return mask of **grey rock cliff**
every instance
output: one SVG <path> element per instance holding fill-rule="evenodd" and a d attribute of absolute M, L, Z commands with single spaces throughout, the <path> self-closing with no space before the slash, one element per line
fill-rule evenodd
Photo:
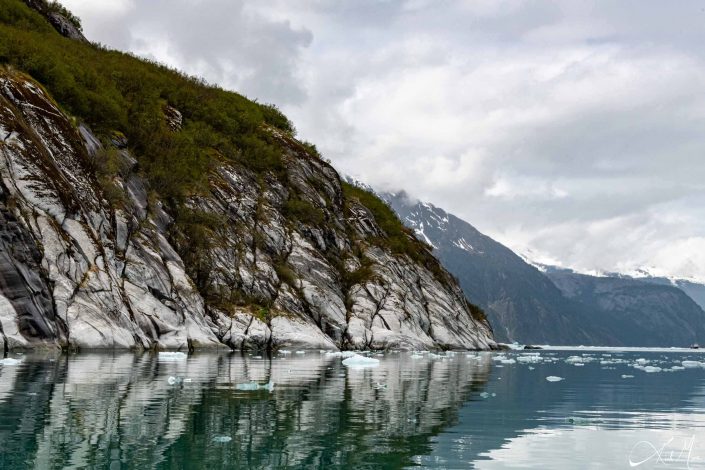
<path fill-rule="evenodd" d="M 258 176 L 232 162 L 224 162 L 211 172 L 209 194 L 193 196 L 188 202 L 194 211 L 214 217 L 222 223 L 197 252 L 186 235 L 176 230 L 167 206 L 152 196 L 124 142 L 114 146 L 124 170 L 110 182 L 125 197 L 122 204 L 110 204 L 91 167 L 106 149 L 89 128 L 74 125 L 36 83 L 17 73 L 4 72 L 0 74 L 0 255 L 0 340 L 4 349 L 26 347 L 178 349 L 226 346 L 232 348 L 404 348 L 487 348 L 495 346 L 488 322 L 474 317 L 460 289 L 451 278 L 440 277 L 404 255 L 396 255 L 368 241 L 384 235 L 369 211 L 362 204 L 344 199 L 339 176 L 329 165 L 306 154 L 292 139 L 271 131 L 285 151 L 286 180 Z M 291 222 L 285 204 L 292 191 L 322 214 L 320 223 Z M 364 263 L 371 275 L 352 283 L 345 281 L 346 273 L 356 273 Z M 166 116 L 173 122 L 178 110 Z"/>

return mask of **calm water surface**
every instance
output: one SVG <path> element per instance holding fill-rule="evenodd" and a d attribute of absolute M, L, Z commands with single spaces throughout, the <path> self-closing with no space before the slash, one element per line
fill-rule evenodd
<path fill-rule="evenodd" d="M 183 358 L 145 354 L 11 355 L 16 361 L 0 361 L 0 469 L 106 468 L 110 469 L 199 468 L 544 468 L 705 468 L 705 368 L 685 361 L 705 361 L 705 354 L 693 351 L 600 351 L 584 350 L 492 353 L 457 353 L 453 355 L 390 353 L 376 357 L 380 364 L 371 368 L 348 368 L 336 357 L 317 352 L 265 355 L 199 353 Z"/>

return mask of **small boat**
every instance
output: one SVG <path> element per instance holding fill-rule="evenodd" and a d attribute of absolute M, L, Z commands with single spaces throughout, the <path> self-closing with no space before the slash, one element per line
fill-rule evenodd
<path fill-rule="evenodd" d="M 689 347 L 692 349 L 699 349 L 699 345 L 696 343 L 693 344 Z"/>

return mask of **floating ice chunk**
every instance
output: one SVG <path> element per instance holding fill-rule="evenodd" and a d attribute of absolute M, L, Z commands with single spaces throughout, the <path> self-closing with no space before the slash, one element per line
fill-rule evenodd
<path fill-rule="evenodd" d="M 698 361 L 686 360 L 681 362 L 682 366 L 686 368 L 694 368 L 703 367 L 703 363 Z"/>
<path fill-rule="evenodd" d="M 653 366 L 646 366 L 642 369 L 646 372 L 649 373 L 654 373 L 662 371 L 662 369 L 661 367 Z"/>
<path fill-rule="evenodd" d="M 262 359 L 262 356 L 252 356 L 253 359 Z"/>
<path fill-rule="evenodd" d="M 505 359 L 500 362 L 503 364 L 515 364 L 517 361 L 515 359 L 511 358 L 509 359 Z"/>
<path fill-rule="evenodd" d="M 634 378 L 634 376 L 633 375 L 623 374 L 622 373 L 621 378 L 625 379 L 630 378 Z"/>
<path fill-rule="evenodd" d="M 306 351 L 300 350 L 295 352 L 297 353 L 295 354 L 301 355 L 306 354 Z"/>
<path fill-rule="evenodd" d="M 356 354 L 343 360 L 342 364 L 348 367 L 355 368 L 373 367 L 377 367 L 380 361 L 378 359 L 361 356 Z"/>
<path fill-rule="evenodd" d="M 489 397 L 491 395 L 487 392 L 482 392 L 481 394 L 480 392 L 480 397 L 485 398 L 485 399 Z"/>
<path fill-rule="evenodd" d="M 274 383 L 271 381 L 266 384 L 260 384 L 256 382 L 251 382 L 236 384 L 235 388 L 240 391 L 251 391 L 266 390 L 272 392 L 274 388 Z"/>
<path fill-rule="evenodd" d="M 333 352 L 328 352 L 325 356 L 332 357 L 336 357 L 347 358 L 352 357 L 357 355 L 358 354 L 353 351 L 345 351 L 339 352 L 341 351 L 337 351 Z"/>
<path fill-rule="evenodd" d="M 564 361 L 567 363 L 575 364 L 576 363 L 582 363 L 583 361 L 583 357 L 579 356 L 570 356 Z"/>
<path fill-rule="evenodd" d="M 175 385 L 180 383 L 184 380 L 182 378 L 174 376 L 169 376 L 171 377 L 168 377 L 167 381 L 169 385 Z"/>
<path fill-rule="evenodd" d="M 556 382 L 564 380 L 564 378 L 556 376 L 547 376 L 546 379 L 547 381 L 552 382 Z"/>
<path fill-rule="evenodd" d="M 428 353 L 428 358 L 433 359 L 441 359 L 446 357 L 446 356 L 433 353 Z"/>
<path fill-rule="evenodd" d="M 647 359 L 643 358 L 640 358 L 636 360 L 636 363 L 640 365 L 644 365 L 648 363 L 649 361 Z"/>
<path fill-rule="evenodd" d="M 673 371 L 679 370 L 683 370 L 686 368 L 682 366 L 676 366 L 678 365 L 671 367 L 671 370 L 675 370 Z"/>
<path fill-rule="evenodd" d="M 291 354 L 291 351 L 289 350 L 282 349 L 278 351 L 278 353 L 283 355 L 287 355 Z"/>
<path fill-rule="evenodd" d="M 541 357 L 538 355 L 522 355 L 517 358 L 518 361 L 522 363 L 536 363 L 541 362 Z"/>
<path fill-rule="evenodd" d="M 213 437 L 212 441 L 218 443 L 227 443 L 231 441 L 232 441 L 232 437 L 228 436 L 216 436 L 214 437 Z"/>
<path fill-rule="evenodd" d="M 528 369 L 531 370 L 535 370 L 535 368 L 531 366 L 529 366 Z"/>
<path fill-rule="evenodd" d="M 182 352 L 170 352 L 158 352 L 158 360 L 165 362 L 172 362 L 185 360 L 189 357 L 186 353 Z"/>
<path fill-rule="evenodd" d="M 17 359 L 11 358 L 5 358 L 0 360 L 0 365 L 9 366 L 15 366 L 21 363 L 22 361 Z"/>

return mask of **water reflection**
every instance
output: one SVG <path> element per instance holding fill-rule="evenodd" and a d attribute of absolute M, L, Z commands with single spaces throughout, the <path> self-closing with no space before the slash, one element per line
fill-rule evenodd
<path fill-rule="evenodd" d="M 384 354 L 376 368 L 345 368 L 340 357 L 314 353 L 279 355 L 275 358 L 235 354 L 196 354 L 188 357 L 122 354 L 38 355 L 17 356 L 19 364 L 0 362 L 0 469 L 49 468 L 404 468 L 630 468 L 630 459 L 641 468 L 696 468 L 705 465 L 705 363 L 699 363 L 705 354 L 692 352 L 590 353 L 543 351 L 532 357 L 525 353 L 461 353 L 453 355 Z M 555 383 L 545 380 L 549 375 L 563 378 Z"/>
<path fill-rule="evenodd" d="M 288 466 L 307 468 L 399 468 L 412 463 L 412 456 L 431 452 L 430 438 L 457 422 L 457 413 L 463 403 L 483 390 L 491 369 L 491 359 L 487 354 L 479 360 L 416 358 L 406 354 L 387 354 L 376 368 L 347 369 L 338 358 L 311 352 L 273 358 L 235 355 L 195 354 L 184 360 L 132 354 L 84 354 L 73 356 L 26 355 L 18 366 L 0 366 L 0 468 L 272 468 Z M 251 384 L 272 384 L 268 387 L 242 387 Z"/>

